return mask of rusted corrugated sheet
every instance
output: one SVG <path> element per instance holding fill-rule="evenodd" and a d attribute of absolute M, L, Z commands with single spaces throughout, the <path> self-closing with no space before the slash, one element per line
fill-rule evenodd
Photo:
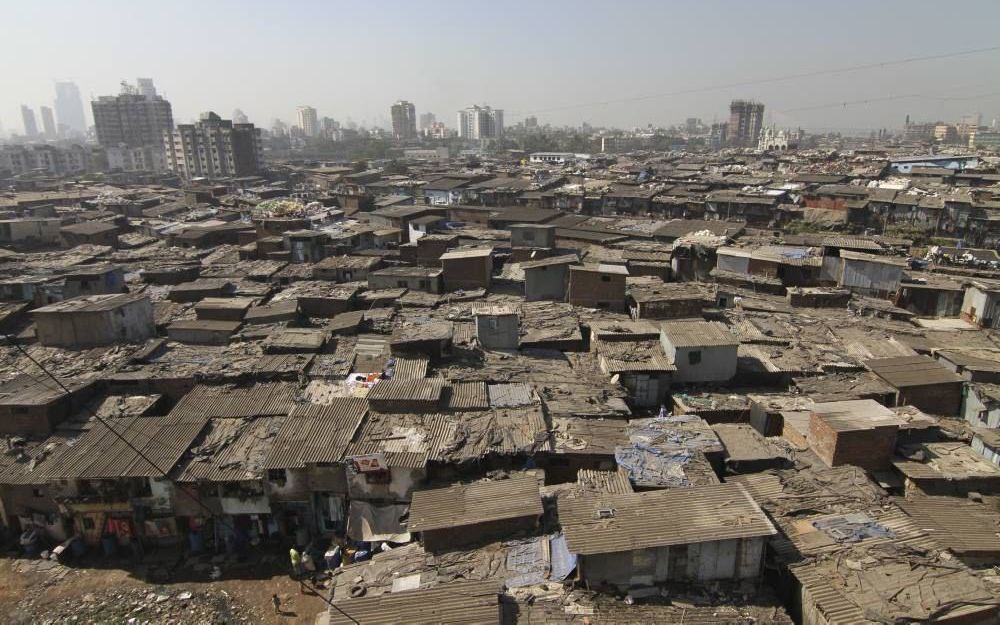
<path fill-rule="evenodd" d="M 658 341 L 595 341 L 594 350 L 600 355 L 602 369 L 609 374 L 628 372 L 668 372 L 677 370 L 676 366 L 669 361 Z"/>
<path fill-rule="evenodd" d="M 350 445 L 346 452 L 346 457 L 384 452 L 389 467 L 412 468 L 420 468 L 425 467 L 429 459 L 438 457 L 440 447 L 453 437 L 455 424 L 447 416 L 438 414 L 388 414 L 372 412 L 362 425 L 361 430 L 356 437 L 356 442 Z"/>
<path fill-rule="evenodd" d="M 402 623 L 414 625 L 497 625 L 502 621 L 499 598 L 500 581 L 459 581 L 428 588 L 384 594 L 376 597 L 355 599 L 339 602 L 329 609 L 329 625 L 396 625 Z"/>
<path fill-rule="evenodd" d="M 431 459 L 447 462 L 458 462 L 478 459 L 491 454 L 502 455 L 533 454 L 538 451 L 549 450 L 548 429 L 540 405 L 501 410 L 497 409 L 478 412 L 463 412 L 446 418 L 453 424 L 450 436 L 442 440 L 438 454 Z"/>
<path fill-rule="evenodd" d="M 221 482 L 226 481 L 258 480 L 264 477 L 263 463 L 286 417 L 261 417 L 246 419 L 212 419 L 206 429 L 206 433 L 197 446 L 191 449 L 176 479 L 180 482 L 211 481 Z"/>
<path fill-rule="evenodd" d="M 559 517 L 571 552 L 584 555 L 611 553 L 663 546 L 774 535 L 776 531 L 762 511 L 740 484 L 715 484 L 623 495 L 589 495 L 575 499 L 559 500 Z M 600 518 L 598 510 L 614 510 L 609 518 Z"/>
<path fill-rule="evenodd" d="M 401 357 L 395 358 L 395 368 L 392 379 L 401 380 L 414 380 L 426 378 L 429 362 L 427 358 Z"/>
<path fill-rule="evenodd" d="M 453 411 L 472 410 L 479 410 L 489 408 L 489 401 L 487 395 L 486 384 L 483 382 L 453 382 L 450 386 L 450 392 L 448 400 L 448 409 Z"/>
<path fill-rule="evenodd" d="M 412 532 L 459 527 L 493 521 L 539 516 L 543 511 L 538 481 L 534 476 L 518 476 L 510 479 L 481 482 L 413 492 L 407 529 Z"/>
<path fill-rule="evenodd" d="M 159 477 L 171 470 L 204 426 L 205 420 L 192 419 L 180 424 L 174 423 L 166 417 L 132 417 L 106 419 L 107 426 L 94 420 L 91 426 L 76 439 L 65 439 L 51 447 L 49 453 L 39 455 L 31 469 L 16 476 L 16 483 L 43 483 L 55 479 L 112 479 L 122 477 Z M 132 447 L 143 453 L 141 457 Z"/>
<path fill-rule="evenodd" d="M 537 402 L 537 398 L 530 384 L 522 383 L 511 383 L 509 384 L 488 384 L 488 391 L 489 399 L 491 407 L 500 408 L 511 408 L 531 405 Z"/>
<path fill-rule="evenodd" d="M 311 404 L 300 404 L 295 406 L 279 432 L 263 465 L 266 469 L 289 468 L 300 468 L 309 464 L 342 461 L 347 448 L 368 411 L 367 401 L 360 398 L 332 398 L 329 405 Z"/>
<path fill-rule="evenodd" d="M 577 483 L 584 491 L 613 494 L 629 494 L 634 492 L 627 471 L 619 466 L 616 470 L 608 471 L 585 469 L 580 469 L 577 474 Z"/>
<path fill-rule="evenodd" d="M 176 422 L 182 422 L 192 419 L 201 419 L 215 417 L 226 418 L 287 415 L 293 405 L 298 389 L 296 385 L 288 383 L 269 383 L 243 387 L 198 385 L 180 400 L 168 416 Z"/>
<path fill-rule="evenodd" d="M 997 531 L 997 525 L 1000 520 L 1000 514 L 989 510 L 986 505 L 952 497 L 920 497 L 910 500 L 897 498 L 896 502 L 918 527 L 929 533 L 930 537 L 945 547 L 959 554 L 983 555 L 1000 553 L 1000 536 Z"/>

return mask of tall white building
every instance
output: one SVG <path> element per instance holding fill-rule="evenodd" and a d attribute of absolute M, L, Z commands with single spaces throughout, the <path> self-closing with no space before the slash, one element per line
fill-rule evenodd
<path fill-rule="evenodd" d="M 55 120 L 52 108 L 45 106 L 41 106 L 40 110 L 43 128 L 43 134 L 48 139 L 55 139 L 57 135 Z"/>
<path fill-rule="evenodd" d="M 54 103 L 57 125 L 61 135 L 81 135 L 87 132 L 84 110 L 78 86 L 72 82 L 55 82 L 56 98 Z"/>
<path fill-rule="evenodd" d="M 488 106 L 482 107 L 476 105 L 457 112 L 457 126 L 459 137 L 473 140 L 502 138 L 504 133 L 503 122 L 503 109 L 494 109 Z"/>
<path fill-rule="evenodd" d="M 29 107 L 25 105 L 21 105 L 21 111 L 25 137 L 26 136 L 32 138 L 38 136 L 38 128 L 34 111 Z"/>
<path fill-rule="evenodd" d="M 298 106 L 297 113 L 298 126 L 302 129 L 303 133 L 306 137 L 316 137 L 319 133 L 319 125 L 318 121 L 317 110 L 310 106 Z"/>

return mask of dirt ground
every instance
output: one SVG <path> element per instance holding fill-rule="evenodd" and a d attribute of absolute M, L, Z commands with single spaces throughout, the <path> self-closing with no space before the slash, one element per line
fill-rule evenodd
<path fill-rule="evenodd" d="M 184 561 L 161 583 L 146 581 L 134 571 L 110 567 L 64 566 L 56 562 L 0 557 L 0 623 L 69 623 L 182 624 L 262 623 L 268 625 L 312 625 L 326 607 L 324 600 L 313 594 L 300 594 L 299 584 L 277 568 L 273 561 L 234 566 L 218 563 L 223 576 L 217 581 L 211 580 L 202 566 L 195 570 L 190 561 Z M 271 598 L 276 593 L 280 596 L 282 614 L 275 614 Z M 145 573 L 153 572 L 148 568 L 142 567 Z"/>

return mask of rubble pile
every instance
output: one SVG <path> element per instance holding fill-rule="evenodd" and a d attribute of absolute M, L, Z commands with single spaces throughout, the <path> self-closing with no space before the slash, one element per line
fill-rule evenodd
<path fill-rule="evenodd" d="M 50 601 L 38 602 L 29 597 L 19 602 L 10 622 L 28 624 L 51 625 L 71 623 L 83 625 L 105 623 L 119 623 L 125 625 L 230 625 L 259 622 L 259 616 L 236 604 L 226 591 L 181 591 L 163 588 L 152 590 L 144 589 L 110 590 L 98 593 L 88 593 L 54 602 Z"/>

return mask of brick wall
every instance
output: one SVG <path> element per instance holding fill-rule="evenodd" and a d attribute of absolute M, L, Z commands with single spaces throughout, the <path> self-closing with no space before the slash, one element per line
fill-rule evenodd
<path fill-rule="evenodd" d="M 626 276 L 619 274 L 606 274 L 590 271 L 574 271 L 570 270 L 568 301 L 573 305 L 591 308 L 599 308 L 616 312 L 625 312 L 625 286 Z"/>
<path fill-rule="evenodd" d="M 811 415 L 810 422 L 809 443 L 814 452 L 830 467 L 849 464 L 872 470 L 884 469 L 889 465 L 895 449 L 898 427 L 894 425 L 851 431 L 835 431 L 822 419 L 816 415 Z"/>

